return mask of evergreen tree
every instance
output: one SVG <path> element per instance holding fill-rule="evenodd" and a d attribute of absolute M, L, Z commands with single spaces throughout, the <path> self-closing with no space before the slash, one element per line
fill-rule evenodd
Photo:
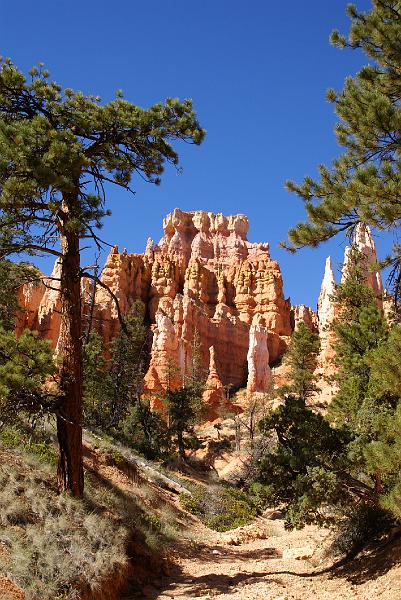
<path fill-rule="evenodd" d="M 198 332 L 195 330 L 192 342 L 191 353 L 191 358 L 188 370 L 184 376 L 182 386 L 175 390 L 171 384 L 177 374 L 178 370 L 173 364 L 169 363 L 167 367 L 166 374 L 167 387 L 165 395 L 165 402 L 167 409 L 168 428 L 171 436 L 175 441 L 179 456 L 185 460 L 185 448 L 193 446 L 196 441 L 194 433 L 194 426 L 200 419 L 202 407 L 202 397 L 205 387 L 206 373 L 202 367 L 200 341 Z"/>
<path fill-rule="evenodd" d="M 100 335 L 93 330 L 89 336 L 89 341 L 84 345 L 83 360 L 83 391 L 84 413 L 84 423 L 86 427 L 95 428 L 104 428 L 109 420 L 110 412 L 110 399 L 113 395 L 112 382 L 109 371 L 109 361 L 104 357 L 105 351 L 103 341 Z"/>
<path fill-rule="evenodd" d="M 146 357 L 147 330 L 144 324 L 144 305 L 139 301 L 135 301 L 125 319 L 125 326 L 111 343 L 110 349 L 111 353 L 110 370 L 111 386 L 112 392 L 107 427 L 117 427 L 124 418 L 130 406 L 141 402 L 141 396 L 143 389 L 143 377 L 145 373 Z"/>
<path fill-rule="evenodd" d="M 26 331 L 20 336 L 16 336 L 13 331 L 6 331 L 0 324 L 0 426 L 17 420 L 22 416 L 35 419 L 46 414 L 58 411 L 59 397 L 55 388 L 56 365 L 54 361 L 51 347 L 48 341 L 39 339 L 35 332 Z"/>
<path fill-rule="evenodd" d="M 170 98 L 145 110 L 128 102 L 118 93 L 116 99 L 102 106 L 98 97 L 84 95 L 49 81 L 49 72 L 40 65 L 31 69 L 29 81 L 7 58 L 0 68 L 0 257 L 15 253 L 49 252 L 61 261 L 60 289 L 61 293 L 61 323 L 59 345 L 62 360 L 59 380 L 63 400 L 57 413 L 57 432 L 60 450 L 58 469 L 59 488 L 79 497 L 83 492 L 82 432 L 82 338 L 80 280 L 82 276 L 94 277 L 91 273 L 83 272 L 80 265 L 80 240 L 87 237 L 100 244 L 96 231 L 102 224 L 103 217 L 110 214 L 105 205 L 105 184 L 110 183 L 131 191 L 131 177 L 138 174 L 150 183 L 158 184 L 165 163 L 178 165 L 178 156 L 170 143 L 177 139 L 200 144 L 204 134 L 197 121 L 189 99 L 182 102 Z"/>
<path fill-rule="evenodd" d="M 279 391 L 282 393 L 291 393 L 305 402 L 311 396 L 317 391 L 315 370 L 317 366 L 317 357 L 319 352 L 320 344 L 318 333 L 312 331 L 305 323 L 300 323 L 298 327 L 294 332 L 292 337 L 290 346 L 284 360 L 289 369 L 288 383 Z"/>
<path fill-rule="evenodd" d="M 56 372 L 56 365 L 53 359 L 51 347 L 49 343 L 38 338 L 35 332 L 25 331 L 18 338 L 14 332 L 16 315 L 19 309 L 17 296 L 18 288 L 25 283 L 37 279 L 39 275 L 38 271 L 32 266 L 26 263 L 16 263 L 3 259 L 0 262 L 0 426 L 27 417 L 35 421 L 39 417 L 57 410 L 58 399 L 54 376 Z"/>
<path fill-rule="evenodd" d="M 287 510 L 287 518 L 293 526 L 302 526 L 308 522 L 342 521 L 351 517 L 358 506 L 358 520 L 363 513 L 378 516 L 382 510 L 392 520 L 400 518 L 399 501 L 401 496 L 400 457 L 401 438 L 399 431 L 401 399 L 398 375 L 387 379 L 388 371 L 398 358 L 388 358 L 399 349 L 401 337 L 398 325 L 390 333 L 372 292 L 359 283 L 357 265 L 346 281 L 338 287 L 334 300 L 339 304 L 340 315 L 332 325 L 336 336 L 337 372 L 335 377 L 338 388 L 326 416 L 305 407 L 305 402 L 299 395 L 286 397 L 284 404 L 260 424 L 266 435 L 276 434 L 276 446 L 262 459 L 258 479 L 265 487 L 264 491 L 269 503 L 284 503 Z M 389 359 L 388 367 L 382 366 Z"/>
<path fill-rule="evenodd" d="M 331 167 L 319 166 L 320 176 L 318 180 L 306 176 L 301 186 L 291 182 L 287 183 L 288 188 L 298 194 L 304 201 L 308 220 L 289 231 L 290 249 L 295 250 L 304 246 L 315 246 L 342 231 L 350 231 L 359 220 L 385 231 L 390 231 L 399 228 L 401 216 L 400 188 L 401 184 L 401 108 L 399 100 L 401 96 L 401 2 L 397 0 L 372 0 L 372 9 L 364 13 L 358 12 L 354 5 L 349 5 L 347 11 L 352 21 L 348 39 L 334 31 L 331 36 L 331 42 L 341 48 L 361 49 L 367 56 L 369 63 L 361 69 L 356 76 L 347 78 L 341 92 L 327 91 L 328 100 L 334 103 L 339 120 L 335 130 L 338 142 L 345 150 L 334 162 Z M 392 256 L 388 261 L 393 266 L 392 279 L 397 302 L 401 297 L 401 246 L 395 243 Z"/>

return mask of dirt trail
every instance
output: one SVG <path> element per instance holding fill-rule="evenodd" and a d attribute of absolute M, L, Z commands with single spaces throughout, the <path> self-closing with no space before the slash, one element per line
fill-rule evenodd
<path fill-rule="evenodd" d="M 254 525 L 224 534 L 214 533 L 200 526 L 193 540 L 186 540 L 173 548 L 170 556 L 172 565 L 168 576 L 155 578 L 152 583 L 123 596 L 124 600 L 139 599 L 160 600 L 194 598 L 202 599 L 213 598 L 239 600 L 302 600 L 312 598 L 323 600 L 345 600 L 352 599 L 371 600 L 376 597 L 382 600 L 401 600 L 401 542 L 383 548 L 374 554 L 366 554 L 352 563 L 333 572 L 324 572 L 329 563 L 322 561 L 324 544 L 328 533 L 309 526 L 301 531 L 288 532 L 284 530 L 283 522 L 261 519 Z M 293 555 L 301 555 L 298 559 Z"/>

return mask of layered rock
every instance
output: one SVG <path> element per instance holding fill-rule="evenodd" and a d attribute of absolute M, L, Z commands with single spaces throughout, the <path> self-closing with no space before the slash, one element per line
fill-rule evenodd
<path fill-rule="evenodd" d="M 327 378 L 335 372 L 334 358 L 335 354 L 335 336 L 331 328 L 332 321 L 338 316 L 339 308 L 334 301 L 333 297 L 336 287 L 336 281 L 330 256 L 326 261 L 325 271 L 318 302 L 318 328 L 320 340 L 320 351 L 318 363 L 318 368 L 320 376 L 319 388 L 321 389 L 320 397 L 328 401 L 335 391 L 333 384 L 327 384 Z M 365 223 L 359 223 L 355 229 L 352 240 L 352 246 L 345 249 L 341 283 L 345 282 L 350 273 L 353 247 L 356 251 L 356 257 L 358 261 L 358 268 L 363 272 L 365 285 L 373 290 L 379 306 L 383 308 L 384 291 L 380 272 L 374 268 L 378 261 L 376 246 L 371 230 Z"/>
<path fill-rule="evenodd" d="M 300 323 L 304 323 L 312 331 L 317 331 L 318 327 L 318 318 L 317 314 L 309 307 L 303 304 L 299 305 L 295 305 L 291 310 L 291 314 L 293 329 L 297 330 L 300 324 Z"/>
<path fill-rule="evenodd" d="M 219 368 L 219 375 L 222 385 L 244 386 L 248 380 L 249 388 L 263 391 L 267 388 L 269 377 L 269 361 L 276 361 L 285 351 L 292 330 L 290 318 L 290 303 L 284 299 L 282 277 L 278 263 L 270 258 L 268 243 L 254 244 L 247 240 L 249 223 L 245 215 L 226 216 L 202 211 L 186 212 L 176 209 L 163 221 L 164 235 L 157 245 L 149 238 L 144 254 L 121 253 L 114 246 L 107 258 L 101 277 L 103 286 L 83 287 L 85 324 L 88 312 L 92 315 L 92 326 L 103 336 L 106 346 L 119 330 L 118 314 L 113 295 L 118 301 L 122 314 L 126 314 L 135 300 L 144 302 L 153 337 L 149 368 L 145 378 L 145 386 L 150 393 L 165 387 L 165 374 L 168 363 L 178 367 L 175 386 L 182 381 L 192 357 L 192 343 L 196 333 L 200 339 L 201 363 L 206 372 L 209 365 L 209 348 L 213 346 Z M 25 325 L 36 328 L 56 346 L 59 332 L 58 295 L 57 282 L 59 267 L 58 263 L 53 274 L 55 282 L 51 290 L 42 286 L 38 292 L 26 288 L 22 294 L 26 310 Z M 93 310 L 88 310 L 93 301 Z"/>

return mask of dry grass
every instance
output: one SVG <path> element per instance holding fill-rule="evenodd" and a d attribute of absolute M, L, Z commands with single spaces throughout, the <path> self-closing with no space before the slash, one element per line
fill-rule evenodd
<path fill-rule="evenodd" d="M 56 493 L 53 453 L 49 440 L 27 448 L 25 435 L 19 435 L 15 429 L 1 434 L 0 445 L 0 547 L 6 550 L 0 553 L 0 575 L 6 576 L 24 590 L 27 600 L 50 600 L 116 597 L 116 588 L 111 595 L 104 595 L 111 581 L 116 585 L 117 579 L 131 575 L 141 561 L 151 566 L 152 560 L 160 556 L 171 541 L 182 535 L 183 528 L 182 513 L 171 507 L 171 495 L 148 482 L 139 475 L 133 479 L 122 456 L 115 460 L 116 448 L 111 461 L 109 452 L 87 448 L 85 480 L 85 496 L 82 502 Z M 144 562 L 140 555 L 147 556 Z"/>
<path fill-rule="evenodd" d="M 73 598 L 77 597 L 76 589 L 89 587 L 93 590 L 100 587 L 106 573 L 126 565 L 127 559 L 125 549 L 129 532 L 123 524 L 99 511 L 92 511 L 87 504 L 64 496 L 57 496 L 48 475 L 31 465 L 29 473 L 22 462 L 9 460 L 6 465 L 0 466 L 0 541 L 7 547 L 9 556 L 4 560 L 0 554 L 0 570 L 25 590 L 27 599 L 38 599 Z"/>

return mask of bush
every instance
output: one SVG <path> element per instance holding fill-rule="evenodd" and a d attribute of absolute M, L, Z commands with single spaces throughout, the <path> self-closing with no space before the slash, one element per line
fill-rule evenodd
<path fill-rule="evenodd" d="M 202 487 L 195 488 L 192 495 L 186 494 L 180 494 L 180 502 L 184 508 L 201 519 L 203 523 L 212 529 L 221 532 L 227 531 L 251 523 L 257 515 L 257 509 L 246 493 L 230 486 L 215 485 L 207 489 Z"/>
<path fill-rule="evenodd" d="M 19 448 L 26 451 L 35 456 L 38 460 L 44 464 L 48 464 L 53 466 L 57 464 L 57 452 L 55 447 L 46 434 L 40 430 L 35 430 L 35 432 L 31 432 L 21 423 L 10 426 L 6 426 L 0 430 L 0 441 L 4 448 Z"/>
<path fill-rule="evenodd" d="M 387 532 L 393 523 L 388 514 L 376 507 L 366 505 L 354 508 L 344 520 L 337 525 L 336 536 L 329 549 L 329 553 L 333 555 L 342 555 L 353 556 L 369 542 Z"/>

